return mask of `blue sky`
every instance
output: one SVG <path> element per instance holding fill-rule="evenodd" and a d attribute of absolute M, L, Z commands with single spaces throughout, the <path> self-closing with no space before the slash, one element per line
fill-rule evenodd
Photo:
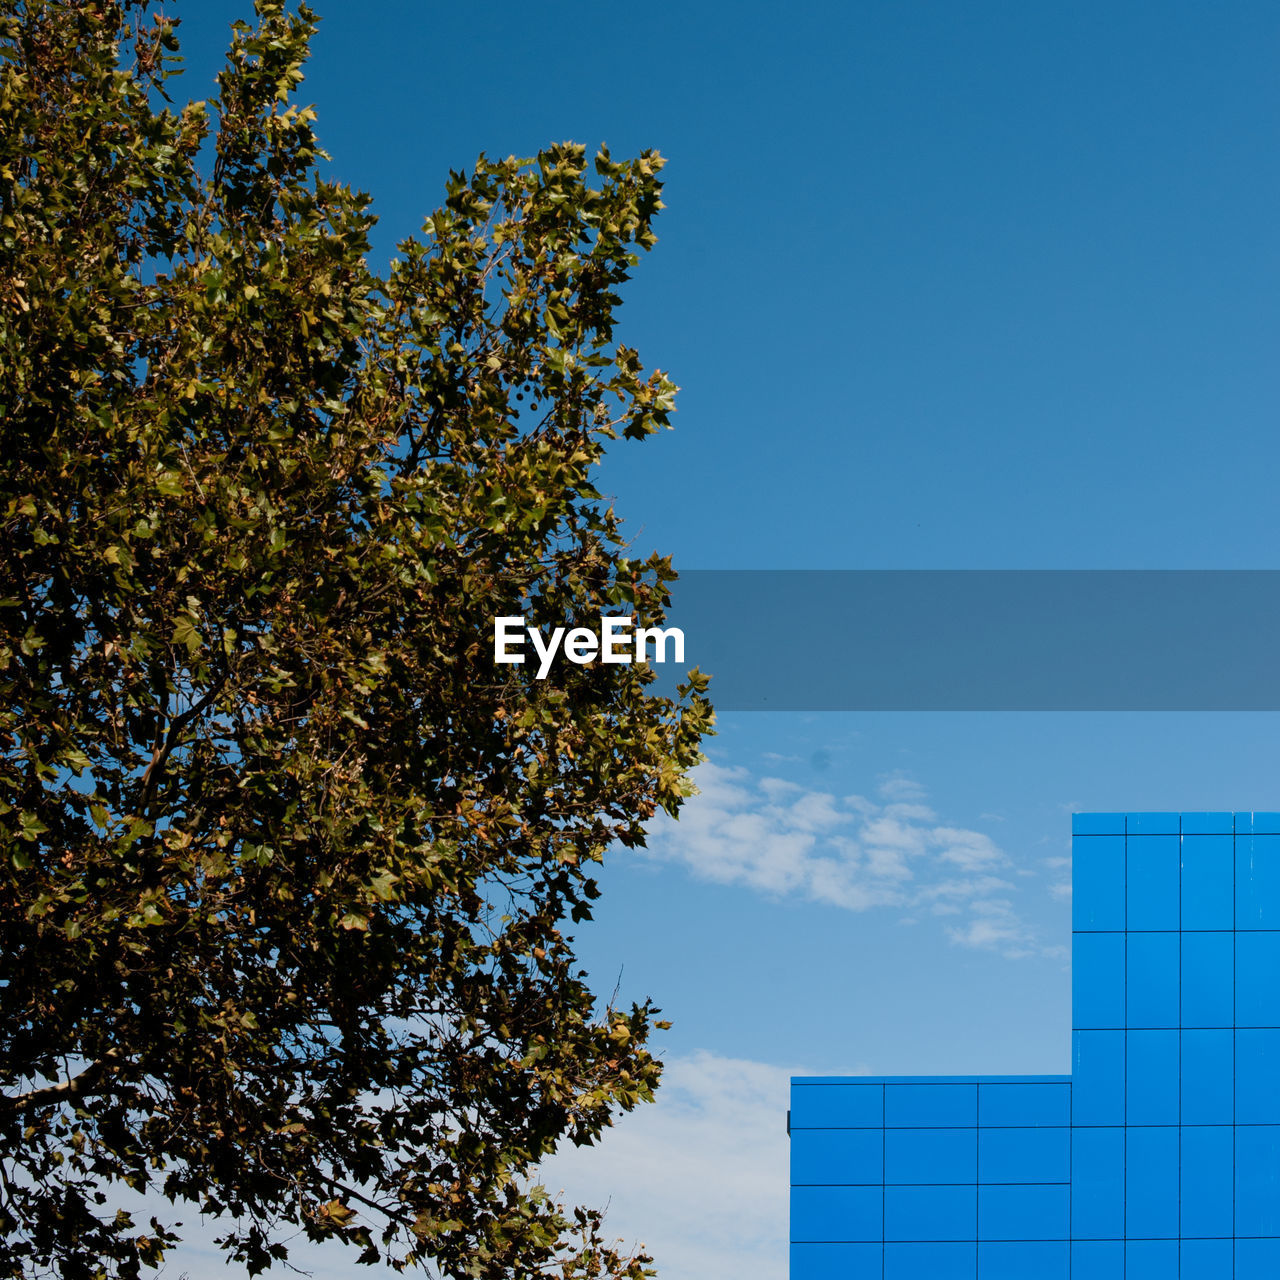
<path fill-rule="evenodd" d="M 375 195 L 380 259 L 441 200 L 447 169 L 568 139 L 626 154 L 656 146 L 670 161 L 658 243 L 627 292 L 620 335 L 682 385 L 673 433 L 615 449 L 601 472 L 641 551 L 658 548 L 687 568 L 1276 568 L 1280 312 L 1279 8 L 1253 0 L 1218 7 L 1176 0 L 1060 6 L 870 0 L 783 10 L 761 4 L 443 6 L 328 0 L 302 96 L 315 104 L 334 175 Z M 624 1122 L 598 1152 L 568 1155 L 548 1176 L 574 1194 L 610 1200 L 610 1224 L 649 1243 L 670 1280 L 784 1276 L 787 1072 L 1066 1071 L 1069 1016 L 1069 812 L 1074 809 L 1279 808 L 1280 721 L 1272 714 L 745 714 L 725 716 L 686 820 L 605 869 L 599 916 L 579 937 L 598 988 L 655 997 L 676 1021 L 665 1041 L 670 1083 L 658 1105 Z M 181 6 L 192 96 L 204 96 L 238 2 Z M 225 1272 L 194 1248 L 173 1265 L 198 1280 Z M 316 1275 L 350 1275 L 348 1260 L 324 1255 Z"/>

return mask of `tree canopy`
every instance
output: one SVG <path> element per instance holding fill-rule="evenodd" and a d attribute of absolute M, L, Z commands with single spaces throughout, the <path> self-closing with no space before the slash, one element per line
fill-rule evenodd
<path fill-rule="evenodd" d="M 381 276 L 369 266 L 370 199 L 330 180 L 311 111 L 295 99 L 316 15 L 267 0 L 236 27 L 213 101 L 176 106 L 177 25 L 147 0 L 0 0 L 0 983 L 0 1276 L 130 1277 L 155 1265 L 195 1210 L 226 1215 L 225 1249 L 253 1275 L 286 1258 L 285 1234 L 347 1242 L 361 1262 L 426 1263 L 448 1277 L 641 1276 L 649 1261 L 606 1244 L 598 1212 L 555 1204 L 530 1179 L 537 1162 L 563 1141 L 593 1142 L 617 1113 L 650 1098 L 661 1068 L 646 1046 L 658 1010 L 597 1001 L 565 930 L 590 916 L 594 868 L 610 847 L 641 844 L 647 819 L 679 807 L 712 713 L 696 672 L 673 699 L 655 695 L 643 665 L 566 665 L 541 682 L 529 667 L 492 664 L 493 617 L 522 613 L 549 625 L 614 611 L 659 624 L 673 575 L 668 558 L 630 559 L 617 516 L 591 483 L 606 443 L 667 427 L 676 387 L 613 337 L 619 287 L 654 238 L 662 159 L 651 151 L 624 162 L 568 144 L 449 175 L 447 197 Z M 120 1187 L 164 1193 L 175 1212 L 143 1224 L 118 1207 Z"/>

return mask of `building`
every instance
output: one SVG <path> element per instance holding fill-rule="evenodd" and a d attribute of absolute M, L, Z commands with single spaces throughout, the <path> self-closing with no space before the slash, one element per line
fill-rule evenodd
<path fill-rule="evenodd" d="M 1068 1077 L 794 1078 L 791 1099 L 791 1280 L 1266 1280 L 1280 1276 L 1280 813 L 1079 814 L 1073 818 L 1073 1070 Z"/>

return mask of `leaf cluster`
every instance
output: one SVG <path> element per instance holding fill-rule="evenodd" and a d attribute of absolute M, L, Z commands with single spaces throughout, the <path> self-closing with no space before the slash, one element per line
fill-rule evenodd
<path fill-rule="evenodd" d="M 653 238 L 663 160 L 653 152 L 625 162 L 569 144 L 451 174 L 446 198 L 381 278 L 369 268 L 370 199 L 322 176 L 314 112 L 295 101 L 316 15 L 257 0 L 253 22 L 237 24 L 214 101 L 174 106 L 178 26 L 144 0 L 0 0 L 0 902 L 0 1276 L 130 1277 L 160 1263 L 176 1224 L 137 1225 L 112 1199 L 122 1184 L 228 1219 L 227 1253 L 252 1275 L 287 1257 L 286 1233 L 347 1242 L 362 1262 L 425 1263 L 458 1278 L 642 1276 L 648 1260 L 606 1244 L 597 1211 L 564 1209 L 530 1183 L 533 1166 L 561 1142 L 592 1143 L 616 1114 L 652 1097 L 661 1066 L 646 1047 L 657 1009 L 601 1007 L 577 965 L 567 928 L 590 917 L 595 868 L 610 847 L 642 844 L 647 819 L 679 807 L 712 714 L 697 673 L 676 700 L 655 696 L 643 666 L 568 667 L 550 681 L 491 663 L 492 617 L 513 612 L 560 624 L 623 606 L 647 626 L 663 620 L 671 563 L 629 559 L 617 518 L 590 480 L 607 442 L 667 427 L 676 387 L 613 337 L 620 288 Z"/>

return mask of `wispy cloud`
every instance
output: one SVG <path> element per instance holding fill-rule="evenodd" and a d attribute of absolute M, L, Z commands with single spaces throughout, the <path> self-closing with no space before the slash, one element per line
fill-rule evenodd
<path fill-rule="evenodd" d="M 801 1065 L 787 1067 L 699 1052 L 667 1060 L 656 1102 L 619 1117 L 595 1147 L 568 1146 L 543 1163 L 535 1176 L 557 1199 L 605 1209 L 604 1234 L 631 1247 L 643 1244 L 655 1258 L 662 1280 L 787 1280 L 789 1150 L 786 1127 L 790 1075 L 810 1073 Z M 170 1280 L 226 1280 L 229 1268 L 212 1240 L 229 1225 L 223 1220 L 205 1218 L 182 1212 L 184 1243 L 167 1256 L 164 1274 Z M 290 1244 L 292 1262 L 315 1280 L 337 1280 L 355 1275 L 353 1251 L 334 1244 L 316 1246 L 296 1237 Z M 141 1223 L 151 1213 L 170 1218 L 176 1211 L 159 1197 L 122 1194 Z"/>
<path fill-rule="evenodd" d="M 898 910 L 906 924 L 927 915 L 944 919 L 946 933 L 957 945 L 999 951 L 1013 957 L 1040 952 L 1034 933 L 1017 911 L 1015 878 L 1023 873 L 987 833 L 947 824 L 936 816 L 919 781 L 898 772 L 880 778 L 874 799 L 812 790 L 779 778 L 754 776 L 747 768 L 705 763 L 694 771 L 699 793 L 686 804 L 677 822 L 663 816 L 650 827 L 649 848 L 653 856 L 680 862 L 701 878 L 717 882 L 743 884 L 769 895 L 798 897 L 855 911 Z"/>
<path fill-rule="evenodd" d="M 1071 856 L 1046 858 L 1043 863 L 1055 875 L 1055 881 L 1050 887 L 1050 893 L 1057 899 L 1070 901 L 1072 897 L 1072 881 L 1071 877 L 1072 861 Z"/>
<path fill-rule="evenodd" d="M 790 1076 L 808 1071 L 702 1052 L 667 1060 L 657 1101 L 620 1117 L 594 1148 L 567 1147 L 542 1164 L 536 1178 L 566 1203 L 605 1208 L 605 1235 L 631 1245 L 644 1244 L 656 1260 L 662 1280 L 787 1280 L 789 1150 L 785 1128 Z M 224 1280 L 232 1273 L 213 1239 L 228 1228 L 228 1221 L 177 1210 L 155 1193 L 143 1197 L 119 1188 L 112 1197 L 144 1224 L 152 1212 L 165 1221 L 182 1218 L 184 1242 L 168 1253 L 162 1275 L 167 1280 Z M 310 1244 L 299 1236 L 290 1241 L 291 1262 L 312 1280 L 341 1280 L 367 1270 L 354 1267 L 354 1251 L 336 1244 Z"/>
<path fill-rule="evenodd" d="M 568 1149 L 543 1164 L 542 1181 L 553 1193 L 562 1191 L 568 1201 L 607 1206 L 606 1235 L 647 1246 L 664 1280 L 785 1280 L 787 1269 L 788 1144 L 785 1123 L 790 1069 L 701 1052 L 667 1062 L 656 1103 L 622 1117 L 595 1148 Z"/>

